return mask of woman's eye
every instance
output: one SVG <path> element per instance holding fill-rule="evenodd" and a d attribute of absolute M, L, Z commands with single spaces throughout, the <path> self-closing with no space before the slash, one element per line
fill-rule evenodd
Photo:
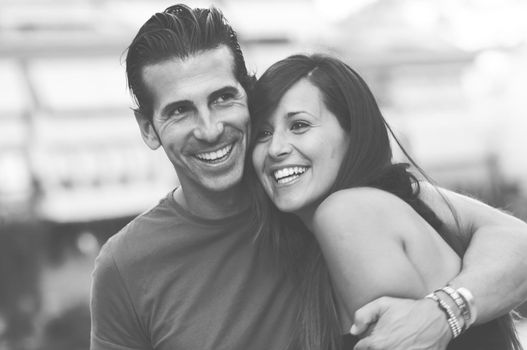
<path fill-rule="evenodd" d="M 296 131 L 301 131 L 309 127 L 310 126 L 307 122 L 301 121 L 296 121 L 291 124 L 291 130 Z"/>
<path fill-rule="evenodd" d="M 256 141 L 260 141 L 258 142 L 264 141 L 272 136 L 272 132 L 268 130 L 258 130 L 256 134 Z"/>

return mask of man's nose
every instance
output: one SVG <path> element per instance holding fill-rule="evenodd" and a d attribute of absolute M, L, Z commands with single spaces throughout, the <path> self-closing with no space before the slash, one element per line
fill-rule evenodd
<path fill-rule="evenodd" d="M 212 114 L 208 111 L 202 111 L 199 115 L 199 119 L 198 123 L 194 129 L 193 133 L 195 138 L 209 143 L 213 143 L 218 141 L 224 130 L 224 125 L 222 121 L 216 120 Z"/>

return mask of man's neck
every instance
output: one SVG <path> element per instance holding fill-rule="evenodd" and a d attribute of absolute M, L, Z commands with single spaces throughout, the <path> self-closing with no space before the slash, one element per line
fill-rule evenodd
<path fill-rule="evenodd" d="M 173 193 L 174 200 L 180 205 L 194 215 L 207 219 L 219 219 L 228 217 L 240 213 L 248 207 L 248 202 L 247 191 L 243 191 L 243 186 L 236 186 L 236 187 L 225 191 L 217 192 L 209 192 L 203 191 L 199 193 L 192 191 L 185 192 L 183 187 L 177 188 Z"/>

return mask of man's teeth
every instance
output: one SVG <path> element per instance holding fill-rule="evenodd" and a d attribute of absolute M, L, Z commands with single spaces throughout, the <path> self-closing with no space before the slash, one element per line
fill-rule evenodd
<path fill-rule="evenodd" d="M 297 178 L 307 170 L 307 168 L 303 167 L 288 167 L 290 168 L 285 168 L 278 170 L 273 173 L 275 180 L 279 183 L 285 183 L 291 181 L 296 178 Z"/>
<path fill-rule="evenodd" d="M 209 152 L 196 154 L 196 157 L 202 160 L 210 161 L 214 161 L 222 158 L 226 156 L 232 149 L 233 145 L 232 144 L 213 152 Z"/>

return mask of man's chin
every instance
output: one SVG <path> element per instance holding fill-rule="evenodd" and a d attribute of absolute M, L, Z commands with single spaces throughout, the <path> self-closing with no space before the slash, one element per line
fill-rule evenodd
<path fill-rule="evenodd" d="M 238 190 L 242 185 L 242 177 L 243 175 L 241 171 L 239 174 L 227 174 L 223 176 L 212 179 L 208 182 L 207 188 L 212 192 L 218 192 L 218 193 Z"/>

